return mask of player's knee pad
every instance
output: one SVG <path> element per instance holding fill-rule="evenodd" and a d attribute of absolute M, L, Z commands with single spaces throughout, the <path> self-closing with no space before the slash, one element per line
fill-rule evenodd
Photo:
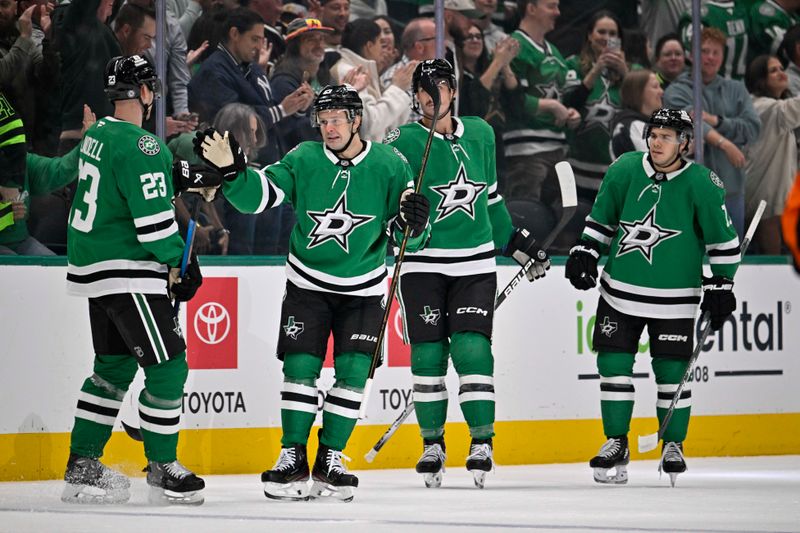
<path fill-rule="evenodd" d="M 451 338 L 450 351 L 454 366 L 459 375 L 484 375 L 489 376 L 493 375 L 493 366 L 494 362 L 491 350 L 490 341 L 484 334 L 475 332 L 466 331 L 454 333 Z"/>
<path fill-rule="evenodd" d="M 295 353 L 288 353 L 284 354 L 283 367 L 284 380 L 310 386 L 315 386 L 323 364 L 323 359 L 313 354 L 297 352 Z"/>
<path fill-rule="evenodd" d="M 632 377 L 635 358 L 634 354 L 619 352 L 608 352 L 600 351 L 597 356 L 597 365 L 600 376 L 604 377 L 623 376 Z"/>
<path fill-rule="evenodd" d="M 449 344 L 445 339 L 440 341 L 417 343 L 411 345 L 411 369 L 413 375 L 424 376 L 445 376 L 447 369 L 447 357 L 449 348 Z"/>
<path fill-rule="evenodd" d="M 125 355 L 96 355 L 94 362 L 94 374 L 91 379 L 93 383 L 99 387 L 107 390 L 111 393 L 116 393 L 120 391 L 124 394 L 134 378 L 139 367 L 137 361 L 132 357 Z"/>
<path fill-rule="evenodd" d="M 363 391 L 370 370 L 372 355 L 361 352 L 347 352 L 338 354 L 335 358 L 334 362 L 335 378 L 335 387 L 338 387 L 352 390 Z"/>
<path fill-rule="evenodd" d="M 657 356 L 652 358 L 652 366 L 657 384 L 679 384 L 686 371 L 688 360 L 684 358 L 666 357 Z"/>
<path fill-rule="evenodd" d="M 149 394 L 156 398 L 167 400 L 176 400 L 182 398 L 184 385 L 188 376 L 188 365 L 184 354 L 176 356 L 164 362 L 149 366 L 144 367 L 145 377 L 145 391 Z"/>

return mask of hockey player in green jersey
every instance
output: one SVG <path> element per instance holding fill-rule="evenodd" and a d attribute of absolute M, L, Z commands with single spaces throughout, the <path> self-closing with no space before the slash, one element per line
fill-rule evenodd
<path fill-rule="evenodd" d="M 417 66 L 413 78 L 415 105 L 424 118 L 388 133 L 385 142 L 399 150 L 409 161 L 415 173 L 419 173 L 424 149 L 434 118 L 433 99 L 423 89 L 422 77 L 428 77 L 439 90 L 441 105 L 421 190 L 436 208 L 431 218 L 432 229 L 431 240 L 424 250 L 406 253 L 402 270 L 399 291 L 407 339 L 411 344 L 411 368 L 414 385 L 414 401 L 423 440 L 423 453 L 416 467 L 428 487 L 440 487 L 445 460 L 444 428 L 447 410 L 446 374 L 450 357 L 459 377 L 459 401 L 472 438 L 466 466 L 473 473 L 476 485 L 483 488 L 486 473 L 493 469 L 493 448 L 495 401 L 493 380 L 494 368 L 491 340 L 496 288 L 495 257 L 496 247 L 523 265 L 536 258 L 528 274 L 530 280 L 543 276 L 550 263 L 546 253 L 538 248 L 527 230 L 513 228 L 504 202 L 497 189 L 494 138 L 491 127 L 479 117 L 452 117 L 456 86 L 454 70 L 445 59 L 425 60 Z"/>
<path fill-rule="evenodd" d="M 352 86 L 325 86 L 314 102 L 312 121 L 321 131 L 323 142 L 303 142 L 280 161 L 259 171 L 248 168 L 234 138 L 208 129 L 196 138 L 197 153 L 227 176 L 223 191 L 230 202 L 242 212 L 259 212 L 286 202 L 291 203 L 299 219 L 292 231 L 286 269 L 287 280 L 277 352 L 283 363 L 284 385 L 281 394 L 282 448 L 275 466 L 261 475 L 267 498 L 300 500 L 328 496 L 350 502 L 359 479 L 345 469 L 343 452 L 356 423 L 386 303 L 386 251 L 390 235 L 399 243 L 406 226 L 410 228 L 408 251 L 416 251 L 429 239 L 428 203 L 424 195 L 413 193 L 413 174 L 401 154 L 391 147 L 361 140 L 359 133 L 363 103 Z M 333 338 L 335 382 L 325 397 L 317 455 L 310 475 L 306 443 L 318 409 L 317 384 L 330 334 Z M 314 479 L 309 492 L 309 475 Z"/>
<path fill-rule="evenodd" d="M 101 119 L 87 130 L 80 143 L 78 166 L 78 186 L 69 219 L 67 284 L 69 293 L 89 298 L 89 313 L 95 356 L 93 374 L 83 382 L 73 427 L 62 501 L 82 503 L 119 503 L 129 500 L 129 479 L 99 462 L 111 433 L 123 399 L 140 365 L 145 373 L 145 386 L 138 399 L 151 499 L 158 502 L 202 504 L 204 481 L 182 466 L 176 456 L 183 389 L 188 372 L 184 340 L 168 294 L 182 302 L 192 298 L 203 280 L 195 257 L 183 277 L 178 274 L 184 244 L 174 218 L 173 189 L 220 186 L 223 177 L 216 171 L 194 174 L 178 162 L 173 173 L 172 156 L 164 143 L 141 128 L 142 120 L 147 118 L 161 87 L 153 69 L 145 59 L 136 55 L 113 58 L 107 65 L 105 79 L 106 94 L 115 107 L 114 116 Z"/>
<path fill-rule="evenodd" d="M 628 434 L 634 401 L 633 368 L 639 336 L 647 325 L 652 363 L 658 389 L 657 416 L 662 420 L 685 372 L 693 350 L 694 319 L 698 307 L 710 313 L 711 328 L 717 331 L 736 309 L 732 278 L 740 261 L 740 242 L 725 209 L 725 193 L 721 179 L 707 168 L 683 159 L 691 141 L 692 123 L 686 111 L 662 108 L 652 114 L 644 131 L 650 152 L 630 152 L 622 155 L 607 171 L 579 242 L 571 249 L 564 273 L 576 289 L 587 290 L 597 285 L 597 262 L 602 252 L 609 256 L 600 280 L 600 295 L 593 338 L 600 378 L 602 420 L 607 441 L 590 463 L 597 483 L 627 483 L 626 466 L 629 460 Z M 662 468 L 672 479 L 686 469 L 683 450 L 690 416 L 691 392 L 685 388 L 663 437 Z M 703 277 L 703 256 L 708 255 L 712 277 Z"/>

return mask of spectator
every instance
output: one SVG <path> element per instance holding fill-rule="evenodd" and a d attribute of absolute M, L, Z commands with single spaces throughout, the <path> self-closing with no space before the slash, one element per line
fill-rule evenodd
<path fill-rule="evenodd" d="M 480 18 L 476 19 L 474 22 L 482 31 L 484 38 L 484 45 L 488 53 L 492 54 L 497 44 L 508 36 L 502 29 L 492 21 L 492 16 L 497 12 L 498 0 L 474 0 L 475 7 L 481 14 Z"/>
<path fill-rule="evenodd" d="M 359 134 L 363 140 L 381 142 L 388 130 L 407 123 L 412 102 L 407 93 L 411 87 L 412 75 L 417 63 L 411 63 L 394 71 L 392 84 L 382 91 L 377 70 L 377 61 L 382 58 L 381 29 L 376 23 L 369 20 L 357 20 L 347 24 L 342 39 L 342 45 L 339 51 L 341 58 L 334 66 L 331 71 L 334 83 L 341 84 L 347 81 L 347 75 L 356 68 L 366 74 L 366 86 L 363 88 L 356 86 L 363 103 L 363 117 Z"/>
<path fill-rule="evenodd" d="M 760 120 L 753 107 L 751 98 L 742 82 L 723 78 L 717 74 L 723 59 L 726 37 L 721 31 L 715 28 L 704 28 L 701 37 L 701 74 L 703 101 L 702 116 L 693 116 L 693 84 L 689 73 L 683 73 L 666 89 L 664 96 L 665 107 L 689 110 L 695 120 L 702 120 L 703 137 L 705 142 L 704 155 L 704 164 L 716 173 L 725 185 L 727 210 L 740 237 L 744 231 L 745 206 L 744 175 L 745 155 L 741 152 L 745 145 L 755 142 L 760 132 Z"/>
<path fill-rule="evenodd" d="M 358 19 L 372 19 L 377 16 L 386 15 L 388 11 L 387 8 L 387 0 L 352 0 L 350 3 L 350 16 L 349 21 L 354 21 Z"/>
<path fill-rule="evenodd" d="M 229 13 L 225 26 L 225 36 L 215 52 L 204 62 L 189 84 L 190 108 L 199 113 L 201 120 L 208 121 L 226 104 L 233 102 L 243 103 L 252 106 L 263 120 L 268 132 L 272 130 L 278 122 L 298 111 L 304 111 L 310 104 L 315 93 L 306 82 L 279 103 L 273 99 L 271 86 L 264 72 L 256 61 L 263 44 L 263 22 L 257 14 L 245 8 L 237 8 Z M 266 162 L 275 161 L 287 148 L 282 145 L 278 135 L 268 134 L 268 143 L 263 157 Z"/>
<path fill-rule="evenodd" d="M 761 199 L 768 201 L 766 210 L 754 236 L 754 242 L 762 254 L 780 255 L 782 246 L 780 218 L 783 212 L 787 198 L 798 170 L 798 153 L 795 129 L 800 127 L 800 96 L 793 96 L 788 89 L 788 79 L 780 61 L 776 56 L 761 55 L 754 59 L 748 66 L 745 79 L 747 88 L 753 97 L 753 106 L 761 120 L 761 133 L 758 140 L 745 148 L 746 160 L 746 210 L 748 218 L 754 213 Z"/>
<path fill-rule="evenodd" d="M 711 27 L 719 29 L 726 37 L 726 43 L 723 62 L 719 72 L 719 76 L 739 80 L 743 80 L 748 57 L 748 39 L 747 30 L 748 20 L 747 9 L 742 1 L 728 2 L 707 1 L 702 1 L 701 16 L 701 27 Z M 691 7 L 687 7 L 680 19 L 678 32 L 682 37 L 682 41 L 685 49 L 690 49 L 693 36 Z"/>
<path fill-rule="evenodd" d="M 269 67 L 273 67 L 276 62 L 285 52 L 286 46 L 283 35 L 278 26 L 283 7 L 283 0 L 250 0 L 247 7 L 261 16 L 264 21 L 264 35 L 271 53 L 268 59 Z"/>
<path fill-rule="evenodd" d="M 541 200 L 544 183 L 548 177 L 554 179 L 554 164 L 563 159 L 567 149 L 565 127 L 577 127 L 581 117 L 577 110 L 564 106 L 559 98 L 566 84 L 569 69 L 563 57 L 556 47 L 545 40 L 545 34 L 553 29 L 559 14 L 559 0 L 518 0 L 519 10 L 522 17 L 518 28 L 511 36 L 520 42 L 520 52 L 511 63 L 511 69 L 526 89 L 525 105 L 509 117 L 508 131 L 504 134 L 505 152 L 508 164 L 506 189 L 502 194 L 508 200 Z"/>
<path fill-rule="evenodd" d="M 372 19 L 381 29 L 382 58 L 378 63 L 378 71 L 381 75 L 400 58 L 400 53 L 396 47 L 396 38 L 393 23 L 384 15 L 379 15 Z"/>
<path fill-rule="evenodd" d="M 795 25 L 786 32 L 785 36 L 780 48 L 780 54 L 784 59 L 786 66 L 786 73 L 788 77 L 789 89 L 792 95 L 800 95 L 800 25 Z"/>
<path fill-rule="evenodd" d="M 445 58 L 454 68 L 457 78 L 461 78 L 463 74 L 463 69 L 460 63 L 460 58 L 457 52 L 456 41 L 462 41 L 473 21 L 479 19 L 483 14 L 476 8 L 473 0 L 444 0 L 444 20 Z M 460 99 L 456 98 L 454 102 L 454 117 L 460 113 Z"/>
<path fill-rule="evenodd" d="M 121 7 L 114 20 L 114 31 L 124 55 L 141 55 L 154 44 L 156 29 L 155 12 L 148 6 L 143 6 L 136 3 L 128 2 Z M 141 2 L 146 4 L 151 2 Z"/>
<path fill-rule="evenodd" d="M 665 34 L 675 32 L 679 22 L 680 17 L 684 11 L 691 6 L 691 0 L 639 0 L 640 18 L 640 26 L 645 32 L 651 42 L 658 42 Z"/>
<path fill-rule="evenodd" d="M 319 14 L 319 18 L 323 26 L 333 28 L 334 31 L 325 36 L 327 49 L 336 50 L 340 46 L 343 33 L 346 25 L 350 18 L 350 0 L 319 0 L 320 7 Z M 335 63 L 334 60 L 331 64 Z"/>
<path fill-rule="evenodd" d="M 645 68 L 627 73 L 619 89 L 622 109 L 616 112 L 611 124 L 611 158 L 616 159 L 624 153 L 635 151 L 647 152 L 648 148 L 644 135 L 644 128 L 651 114 L 662 107 L 663 90 L 655 73 Z"/>
<path fill-rule="evenodd" d="M 764 54 L 772 55 L 776 54 L 786 32 L 790 27 L 800 23 L 800 17 L 797 12 L 800 7 L 800 0 L 761 0 L 752 5 L 749 12 L 749 54 L 751 58 Z"/>
<path fill-rule="evenodd" d="M 187 47 L 191 52 L 187 52 L 187 63 L 198 65 L 202 63 L 213 53 L 217 50 L 219 44 L 225 36 L 227 19 L 230 10 L 222 4 L 212 4 L 193 24 L 187 38 Z M 189 55 L 192 55 L 191 61 Z"/>
<path fill-rule="evenodd" d="M 662 89 L 666 90 L 670 83 L 676 79 L 680 74 L 684 72 L 686 65 L 684 48 L 678 35 L 674 33 L 669 33 L 662 36 L 656 44 L 654 70 Z"/>
<path fill-rule="evenodd" d="M 636 29 L 627 29 L 623 31 L 625 38 L 622 47 L 627 63 L 636 68 L 651 68 L 651 59 L 653 52 L 649 41 L 646 35 L 643 31 Z"/>
<path fill-rule="evenodd" d="M 178 21 L 180 28 L 185 40 L 188 40 L 191 29 L 196 20 L 213 4 L 219 4 L 222 0 L 166 0 L 166 9 Z"/>

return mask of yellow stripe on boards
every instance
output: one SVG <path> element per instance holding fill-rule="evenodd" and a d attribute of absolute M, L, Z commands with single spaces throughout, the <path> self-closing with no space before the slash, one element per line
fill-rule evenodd
<path fill-rule="evenodd" d="M 800 454 L 800 413 L 781 414 L 692 416 L 685 448 L 687 457 Z M 497 463 L 503 465 L 583 462 L 594 456 L 605 439 L 600 420 L 502 421 L 496 424 L 495 455 Z M 199 474 L 257 474 L 273 466 L 280 449 L 281 428 L 245 428 L 239 429 L 181 430 L 178 458 L 186 466 Z M 0 434 L 0 481 L 62 479 L 69 451 L 69 433 Z M 370 464 L 363 458 L 389 425 L 357 426 L 345 452 L 354 460 L 347 465 L 353 471 L 378 468 L 413 468 L 422 450 L 418 427 L 411 423 L 403 425 Z M 101 461 L 132 476 L 141 476 L 145 461 L 142 444 L 131 439 L 124 432 L 114 432 Z M 451 423 L 446 425 L 447 467 L 463 467 L 470 440 L 465 423 Z M 656 418 L 634 419 L 629 436 L 633 460 L 659 458 L 658 450 L 643 455 L 636 452 L 637 436 L 657 432 Z M 309 443 L 309 457 L 312 464 L 316 451 L 317 441 L 313 436 Z"/>

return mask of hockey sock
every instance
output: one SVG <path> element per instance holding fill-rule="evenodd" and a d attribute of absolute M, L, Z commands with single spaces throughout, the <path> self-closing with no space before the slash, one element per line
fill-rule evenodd
<path fill-rule="evenodd" d="M 494 436 L 495 407 L 495 397 L 493 375 L 493 366 L 494 362 L 489 339 L 483 334 L 475 332 L 458 332 L 453 334 L 451 338 L 450 351 L 454 366 L 459 376 L 459 400 L 462 412 L 469 427 L 472 439 L 487 439 Z"/>
<path fill-rule="evenodd" d="M 322 429 L 320 433 L 320 443 L 332 449 L 340 451 L 344 449 L 357 422 L 365 385 L 369 372 L 371 361 L 371 354 L 355 352 L 337 354 L 334 360 L 335 380 L 333 387 L 329 390 L 323 406 Z"/>
<path fill-rule="evenodd" d="M 164 362 L 144 367 L 145 385 L 139 396 L 139 412 L 145 455 L 149 460 L 161 463 L 167 463 L 177 460 L 176 451 L 178 440 L 178 432 L 181 414 L 181 408 L 184 385 L 188 376 L 188 366 L 186 360 L 186 353 L 182 352 Z"/>
<path fill-rule="evenodd" d="M 281 397 L 282 446 L 287 447 L 295 445 L 306 445 L 318 410 L 318 396 L 316 384 L 323 364 L 323 358 L 307 353 L 287 353 L 284 357 L 283 369 L 284 381 Z"/>
<path fill-rule="evenodd" d="M 653 357 L 652 366 L 655 374 L 658 391 L 657 406 L 657 415 L 660 424 L 666 415 L 675 392 L 686 371 L 688 360 L 680 358 L 660 357 Z M 681 396 L 676 404 L 675 409 L 663 437 L 664 441 L 682 442 L 686 439 L 691 409 L 691 391 L 688 386 L 683 389 Z"/>
<path fill-rule="evenodd" d="M 614 352 L 599 352 L 597 358 L 597 364 L 600 377 L 600 387 L 601 409 L 604 432 L 607 437 L 617 437 L 625 435 L 629 432 L 634 403 L 634 395 L 635 391 L 632 379 L 635 354 Z"/>
<path fill-rule="evenodd" d="M 85 457 L 98 458 L 102 456 L 104 447 L 111 435 L 113 427 L 124 397 L 138 369 L 138 365 L 135 359 L 127 355 L 96 355 L 94 362 L 94 374 L 84 381 L 78 401 L 75 422 L 71 435 L 70 451 Z"/>
<path fill-rule="evenodd" d="M 445 383 L 449 347 L 447 341 L 442 341 L 411 344 L 411 366 L 413 381 L 413 397 L 418 421 L 422 438 L 430 440 L 437 439 L 443 436 L 447 410 L 448 398 Z"/>

